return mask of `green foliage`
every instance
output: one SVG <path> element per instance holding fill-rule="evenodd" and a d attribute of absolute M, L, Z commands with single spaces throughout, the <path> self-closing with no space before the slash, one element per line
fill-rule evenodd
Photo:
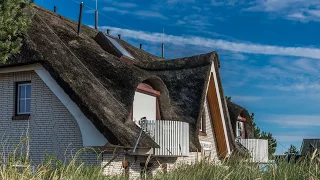
<path fill-rule="evenodd" d="M 288 162 L 284 159 L 277 160 L 277 163 L 267 164 L 262 168 L 256 163 L 251 163 L 240 158 L 237 159 L 237 156 L 222 160 L 217 163 L 210 162 L 205 157 L 201 161 L 191 165 L 181 164 L 176 163 L 171 171 L 161 171 L 161 168 L 158 169 L 159 161 L 164 160 L 155 158 L 154 163 L 155 167 L 153 169 L 157 169 L 158 171 L 153 177 L 149 177 L 148 180 L 160 180 L 164 179 L 169 180 L 190 180 L 199 179 L 218 180 L 222 179 L 226 180 L 247 179 L 304 179 L 320 180 L 320 172 L 318 167 L 320 163 L 319 155 L 316 150 L 312 156 L 313 157 L 301 159 L 295 163 L 293 162 Z M 105 167 L 101 166 L 101 151 L 97 152 L 95 148 L 83 148 L 75 153 L 72 159 L 67 162 L 64 160 L 59 160 L 54 156 L 49 155 L 33 170 L 31 164 L 30 166 L 31 161 L 20 161 L 21 159 L 25 159 L 25 157 L 21 157 L 13 152 L 13 158 L 4 158 L 5 160 L 0 167 L 0 179 L 38 180 L 42 179 L 55 180 L 61 179 L 76 180 L 85 180 L 89 179 L 100 180 L 128 180 L 123 170 L 112 165 Z M 90 151 L 90 153 L 95 152 L 97 156 L 97 165 L 89 165 L 84 163 L 80 158 L 82 153 Z M 110 169 L 116 174 L 107 176 L 103 174 L 104 168 Z M 132 178 L 132 172 L 141 173 L 129 164 L 129 170 L 130 178 Z M 20 147 L 27 143 L 23 141 L 17 146 Z M 118 159 L 114 162 L 121 163 Z M 146 163 L 148 163 L 150 159 L 148 158 Z"/>
<path fill-rule="evenodd" d="M 299 152 L 295 146 L 294 145 L 290 145 L 289 149 L 287 149 L 289 150 L 284 153 L 285 154 L 287 155 L 288 154 L 294 155 L 297 155 Z"/>
<path fill-rule="evenodd" d="M 22 45 L 22 36 L 27 30 L 31 23 L 32 15 L 24 9 L 32 2 L 25 0 L 0 0 L 0 63 L 5 63 L 9 57 L 20 52 L 20 49 Z"/>
<path fill-rule="evenodd" d="M 254 132 L 254 137 L 258 139 L 260 138 L 260 132 L 261 130 L 260 129 L 254 121 L 254 114 L 253 112 L 250 116 L 250 117 L 252 121 L 253 128 Z"/>
<path fill-rule="evenodd" d="M 264 131 L 261 131 L 260 129 L 254 121 L 254 113 L 252 113 L 251 116 L 250 115 L 252 121 L 254 133 L 254 137 L 258 139 L 267 139 L 268 141 L 268 148 L 269 158 L 272 159 L 274 158 L 274 154 L 276 150 L 277 144 L 276 140 L 272 135 L 272 133 L 268 133 Z"/>
<path fill-rule="evenodd" d="M 227 102 L 231 102 L 231 97 L 229 96 L 225 96 L 225 98 Z"/>
<path fill-rule="evenodd" d="M 253 128 L 254 138 L 259 139 L 267 139 L 268 141 L 268 146 L 269 158 L 272 159 L 274 158 L 274 154 L 276 150 L 277 144 L 276 140 L 269 131 L 269 133 L 262 131 L 261 130 L 257 125 L 254 120 L 255 119 L 255 115 L 253 112 L 250 116 L 251 120 L 252 120 L 252 124 Z M 231 101 L 231 97 L 229 96 L 225 96 L 226 100 L 229 102 Z"/>

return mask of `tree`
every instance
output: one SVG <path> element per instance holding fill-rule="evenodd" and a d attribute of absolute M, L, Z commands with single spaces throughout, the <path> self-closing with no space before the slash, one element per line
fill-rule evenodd
<path fill-rule="evenodd" d="M 272 133 L 266 133 L 265 131 L 261 131 L 259 127 L 258 127 L 254 121 L 254 113 L 252 113 L 250 117 L 251 117 L 254 133 L 254 137 L 258 139 L 267 139 L 268 141 L 268 155 L 270 159 L 272 159 L 276 150 L 277 144 L 276 140 L 272 135 Z"/>
<path fill-rule="evenodd" d="M 231 97 L 229 96 L 225 96 L 225 98 L 227 102 L 231 102 Z"/>
<path fill-rule="evenodd" d="M 22 36 L 27 30 L 31 23 L 32 16 L 30 12 L 26 11 L 26 7 L 32 2 L 28 0 L 0 0 L 0 63 L 5 63 L 9 57 L 15 54 L 19 53 L 22 45 Z"/>
<path fill-rule="evenodd" d="M 289 155 L 287 154 L 293 155 L 297 155 L 299 153 L 297 149 L 294 145 L 291 144 L 289 150 L 288 148 L 288 152 L 287 150 L 284 154 Z"/>
<path fill-rule="evenodd" d="M 254 114 L 253 112 L 250 116 L 250 117 L 252 121 L 253 128 L 254 132 L 254 137 L 256 138 L 260 138 L 260 129 L 256 124 L 254 121 Z"/>

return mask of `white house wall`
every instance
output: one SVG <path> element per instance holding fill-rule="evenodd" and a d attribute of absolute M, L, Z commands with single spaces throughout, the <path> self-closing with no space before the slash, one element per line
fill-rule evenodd
<path fill-rule="evenodd" d="M 22 146 L 22 151 L 25 153 L 29 152 L 29 156 L 33 163 L 37 164 L 48 155 L 54 155 L 61 159 L 71 159 L 74 154 L 80 149 L 83 148 L 82 136 L 77 122 L 74 117 L 42 80 L 34 71 L 6 72 L 0 70 L 0 133 L 2 149 L 0 150 L 6 155 L 13 152 L 14 148 L 27 137 L 29 137 L 29 147 L 26 142 Z M 20 81 L 31 81 L 32 86 L 31 93 L 31 116 L 29 120 L 12 120 L 12 118 L 15 114 L 15 83 Z M 90 152 L 84 156 L 80 156 L 87 162 L 92 163 L 96 163 L 96 155 Z"/>
<path fill-rule="evenodd" d="M 213 122 L 211 117 L 207 100 L 207 98 L 204 105 L 205 121 L 205 130 L 206 136 L 199 135 L 199 139 L 201 144 L 205 143 L 210 144 L 210 149 L 204 149 L 202 153 L 202 157 L 210 158 L 211 161 L 218 161 L 218 154 L 217 149 L 216 140 L 213 127 Z"/>
<path fill-rule="evenodd" d="M 149 120 L 156 120 L 156 102 L 157 98 L 154 96 L 138 92 L 135 92 L 134 100 L 133 105 L 133 116 L 134 120 L 139 121 L 142 117 L 146 117 Z"/>
<path fill-rule="evenodd" d="M 79 125 L 82 137 L 83 145 L 84 146 L 92 147 L 97 146 L 102 146 L 106 145 L 107 141 L 105 137 L 101 134 L 93 124 L 82 112 L 79 108 L 69 97 L 57 83 L 46 70 L 42 67 L 35 69 L 35 71 L 43 81 L 57 97 L 61 102 L 69 111 L 74 117 L 78 124 Z"/>

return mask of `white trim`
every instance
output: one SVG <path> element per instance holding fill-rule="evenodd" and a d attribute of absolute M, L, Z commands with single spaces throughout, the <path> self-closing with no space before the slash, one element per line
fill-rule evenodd
<path fill-rule="evenodd" d="M 223 125 L 225 136 L 227 146 L 228 154 L 232 153 L 231 152 L 228 136 L 226 126 L 226 122 L 222 106 L 221 98 L 217 79 L 216 74 L 216 72 L 215 67 L 213 62 L 211 68 L 211 73 L 213 73 L 214 81 L 215 86 L 218 98 L 217 97 L 218 101 L 219 107 L 221 115 L 223 121 Z M 209 84 L 207 86 L 206 95 L 208 91 Z M 210 83 L 210 77 L 209 75 L 209 79 L 208 83 L 209 83 Z"/>
<path fill-rule="evenodd" d="M 32 71 L 38 69 L 42 67 L 41 64 L 37 63 L 35 64 L 25 65 L 21 66 L 9 67 L 4 68 L 0 68 L 0 74 L 5 73 L 19 72 L 26 71 Z"/>
<path fill-rule="evenodd" d="M 0 68 L 0 74 L 2 73 L 6 73 L 26 71 L 30 71 L 34 70 L 37 74 L 42 80 L 56 96 L 68 110 L 74 117 L 78 124 L 81 132 L 82 138 L 83 146 L 102 146 L 106 145 L 107 141 L 107 140 L 98 130 L 93 124 L 82 112 L 79 108 L 70 98 L 45 69 L 43 68 L 41 64 L 37 63 L 37 64 L 28 65 L 16 67 Z"/>
<path fill-rule="evenodd" d="M 238 138 L 242 139 L 243 127 L 243 122 L 239 121 L 237 121 L 236 124 L 236 138 Z M 240 134 L 239 132 L 240 130 Z"/>

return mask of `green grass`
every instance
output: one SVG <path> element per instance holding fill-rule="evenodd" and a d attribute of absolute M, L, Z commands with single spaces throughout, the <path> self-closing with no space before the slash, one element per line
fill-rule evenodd
<path fill-rule="evenodd" d="M 248 180 L 252 179 L 255 180 L 261 179 L 274 180 L 290 179 L 295 180 L 302 180 L 306 179 L 311 180 L 316 180 L 320 179 L 320 172 L 319 168 L 320 162 L 320 154 L 315 152 L 310 157 L 295 163 L 291 162 L 280 161 L 277 165 L 269 165 L 265 171 L 261 171 L 258 165 L 241 160 L 230 159 L 222 162 L 221 165 L 216 165 L 204 160 L 196 164 L 190 165 L 182 165 L 171 171 L 166 173 L 160 172 L 154 175 L 152 179 L 179 180 L 195 180 L 202 179 L 215 180 L 232 179 L 239 180 L 243 179 Z M 77 155 L 70 163 L 66 164 L 52 157 L 47 158 L 42 164 L 36 167 L 36 171 L 34 173 L 29 165 L 29 161 L 24 158 L 16 158 L 15 156 L 11 156 L 0 168 L 0 179 L 21 179 L 26 180 L 45 179 L 56 180 L 60 179 L 81 180 L 93 179 L 94 180 L 111 179 L 120 180 L 125 179 L 124 176 L 103 176 L 103 167 L 86 166 L 77 161 Z M 18 168 L 13 166 L 18 161 L 27 168 Z"/>

